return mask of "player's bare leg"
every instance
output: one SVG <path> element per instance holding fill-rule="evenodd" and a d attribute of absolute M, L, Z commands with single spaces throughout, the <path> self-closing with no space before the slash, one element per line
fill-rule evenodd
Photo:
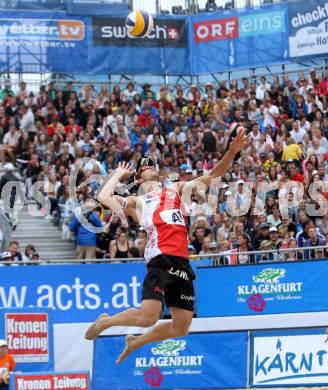
<path fill-rule="evenodd" d="M 158 300 L 143 300 L 140 309 L 129 309 L 115 315 L 111 317 L 106 314 L 101 315 L 90 327 L 85 334 L 85 338 L 89 340 L 93 340 L 99 336 L 103 331 L 110 328 L 114 326 L 125 326 L 148 327 L 155 324 L 159 318 L 161 313 L 162 307 L 162 302 Z"/>
<path fill-rule="evenodd" d="M 135 350 L 146 344 L 157 341 L 161 341 L 166 339 L 184 336 L 188 334 L 189 330 L 192 320 L 193 316 L 193 312 L 178 308 L 172 307 L 170 308 L 172 319 L 173 320 L 159 324 L 144 334 L 139 336 L 127 335 L 125 341 L 126 345 L 124 350 L 115 363 L 117 364 L 121 363 L 125 358 Z"/>

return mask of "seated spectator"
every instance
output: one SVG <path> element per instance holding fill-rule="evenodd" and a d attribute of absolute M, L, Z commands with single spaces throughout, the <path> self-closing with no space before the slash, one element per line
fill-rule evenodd
<path fill-rule="evenodd" d="M 193 235 L 193 241 L 192 239 L 191 244 L 195 249 L 196 253 L 199 254 L 202 249 L 203 243 L 205 236 L 205 229 L 202 227 L 197 227 Z"/>
<path fill-rule="evenodd" d="M 283 252 L 283 258 L 288 261 L 292 261 L 303 260 L 303 258 L 302 253 L 298 250 L 297 249 L 297 242 L 295 238 L 291 238 L 289 242 L 288 249 L 296 249 L 292 251 L 289 251 Z"/>
<path fill-rule="evenodd" d="M 269 239 L 269 224 L 266 222 L 262 222 L 258 227 L 257 235 L 255 237 L 254 244 L 255 250 L 261 249 L 261 245 L 262 241 L 266 240 L 267 242 Z"/>
<path fill-rule="evenodd" d="M 244 253 L 242 254 L 238 254 L 238 252 L 249 252 L 253 251 L 252 244 L 251 246 L 250 240 L 247 234 L 244 233 L 237 236 L 237 246 L 238 250 L 237 255 L 237 264 L 244 264 L 253 263 L 254 261 L 254 255 L 252 254 L 248 254 Z"/>
<path fill-rule="evenodd" d="M 264 253 L 258 253 L 256 256 L 256 262 L 271 261 L 272 261 L 274 260 L 274 256 L 272 252 L 271 253 L 272 248 L 271 243 L 269 240 L 265 240 L 261 241 L 259 249 L 261 251 L 267 251 Z"/>
<path fill-rule="evenodd" d="M 9 244 L 7 251 L 3 252 L 2 255 L 2 261 L 15 261 L 15 262 L 24 260 L 23 259 L 21 253 L 18 251 L 19 247 L 19 243 L 16 241 L 11 241 Z"/>
<path fill-rule="evenodd" d="M 324 246 L 326 245 L 326 241 L 325 239 L 318 236 L 315 226 L 311 226 L 308 230 L 308 238 L 305 245 L 307 247 L 317 247 Z M 323 256 L 323 250 L 321 249 L 319 250 L 313 249 L 305 251 L 305 258 L 309 259 L 310 257 L 311 259 L 322 258 Z M 321 253 L 320 258 L 319 256 L 320 252 Z"/>
<path fill-rule="evenodd" d="M 269 235 L 270 245 L 272 250 L 276 250 L 279 249 L 282 243 L 282 241 L 279 237 L 277 228 L 274 226 L 272 226 L 269 230 Z"/>
<path fill-rule="evenodd" d="M 25 263 L 26 262 L 30 261 L 34 253 L 36 253 L 36 250 L 34 246 L 29 244 L 25 248 L 24 254 L 22 255 L 22 259 Z"/>
<path fill-rule="evenodd" d="M 202 244 L 202 248 L 200 252 L 199 251 L 199 255 L 208 255 L 212 254 L 212 251 L 210 247 L 212 242 L 210 237 L 208 236 L 209 237 L 204 237 Z"/>
<path fill-rule="evenodd" d="M 124 259 L 128 258 L 129 248 L 133 246 L 133 242 L 129 240 L 127 235 L 127 231 L 122 229 L 122 230 L 118 232 L 116 239 L 110 242 L 109 250 L 110 256 L 110 258 L 116 258 L 116 259 L 120 258 L 124 258 Z"/>

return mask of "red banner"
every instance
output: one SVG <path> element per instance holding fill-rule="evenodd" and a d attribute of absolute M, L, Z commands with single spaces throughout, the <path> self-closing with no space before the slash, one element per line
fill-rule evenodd
<path fill-rule="evenodd" d="M 67 373 L 63 374 L 49 373 L 41 374 L 23 374 L 22 375 L 16 374 L 14 376 L 14 390 L 26 390 L 24 389 L 35 390 L 43 389 L 52 390 L 60 389 L 71 390 L 79 390 L 77 389 L 89 390 L 89 382 L 88 373 Z"/>
<path fill-rule="evenodd" d="M 198 22 L 194 22 L 194 39 L 197 43 L 217 40 L 221 40 L 237 38 L 239 36 L 238 21 L 238 17 L 232 17 L 223 19 Z"/>
<path fill-rule="evenodd" d="M 48 313 L 5 313 L 5 320 L 6 338 L 8 346 L 8 352 L 14 356 L 17 362 L 47 362 L 49 359 L 49 332 Z"/>

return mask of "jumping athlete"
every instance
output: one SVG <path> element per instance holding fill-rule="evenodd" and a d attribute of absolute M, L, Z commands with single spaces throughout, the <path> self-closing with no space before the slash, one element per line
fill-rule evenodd
<path fill-rule="evenodd" d="M 170 310 L 172 320 L 158 324 L 140 336 L 127 335 L 125 341 L 125 348 L 115 363 L 121 363 L 131 352 L 148 343 L 187 335 L 192 321 L 194 309 L 194 290 L 193 281 L 195 277 L 188 259 L 188 233 L 186 225 L 180 196 L 186 183 L 178 182 L 176 188 L 168 188 L 162 189 L 159 180 L 159 176 L 150 158 L 140 158 L 136 168 L 136 177 L 139 185 L 143 188 L 145 193 L 140 196 L 131 196 L 124 198 L 113 194 L 120 180 L 128 178 L 132 173 L 130 163 L 120 163 L 114 174 L 103 187 L 98 194 L 98 200 L 126 221 L 125 216 L 129 216 L 140 223 L 147 231 L 147 243 L 144 257 L 147 263 L 147 271 L 142 290 L 142 301 L 140 309 L 131 308 L 111 317 L 107 314 L 103 314 L 90 326 L 85 335 L 86 339 L 93 340 L 105 330 L 114 326 L 150 327 L 156 323 L 160 317 L 163 301 Z M 220 162 L 215 165 L 208 175 L 200 177 L 189 183 L 201 182 L 208 189 L 212 179 L 223 176 L 229 168 L 236 155 L 243 149 L 248 142 L 245 129 L 240 127 L 236 136 L 231 142 L 228 150 Z"/>

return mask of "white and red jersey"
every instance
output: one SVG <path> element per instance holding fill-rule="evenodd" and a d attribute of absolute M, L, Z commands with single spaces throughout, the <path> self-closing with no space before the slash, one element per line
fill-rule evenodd
<path fill-rule="evenodd" d="M 144 256 L 147 263 L 153 258 L 161 254 L 176 256 L 188 259 L 188 233 L 185 218 L 182 211 L 182 206 L 180 197 L 177 191 L 171 188 L 166 188 L 159 192 L 151 192 L 144 195 L 139 198 L 141 202 L 141 216 L 140 225 L 144 227 L 147 233 L 147 242 Z"/>

